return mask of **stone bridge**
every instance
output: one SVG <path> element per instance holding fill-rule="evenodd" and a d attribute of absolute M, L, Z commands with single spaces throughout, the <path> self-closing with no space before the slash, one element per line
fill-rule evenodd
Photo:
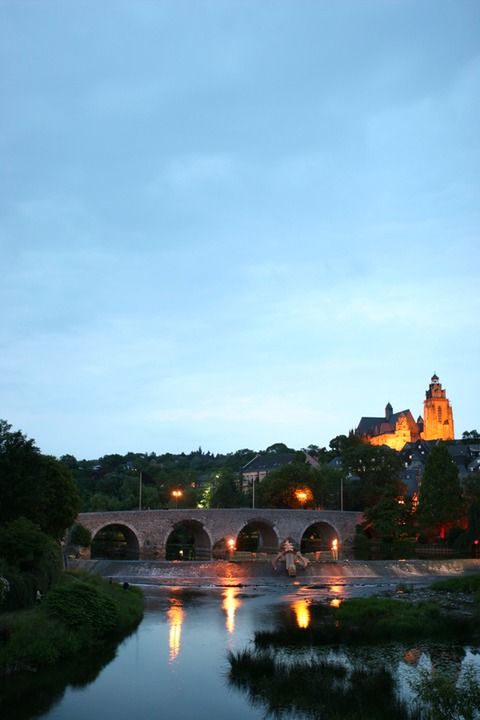
<path fill-rule="evenodd" d="M 330 549 L 332 540 L 337 539 L 342 555 L 349 554 L 356 525 L 363 519 L 361 513 L 340 511 L 255 509 L 178 509 L 85 513 L 79 514 L 77 521 L 89 529 L 94 540 L 100 531 L 108 529 L 122 535 L 128 558 L 133 559 L 167 559 L 167 544 L 175 531 L 181 530 L 190 537 L 194 560 L 207 560 L 213 557 L 224 557 L 234 552 L 231 548 L 241 544 L 242 533 L 253 534 L 256 539 L 256 551 L 261 554 L 276 554 L 287 536 L 292 540 L 296 548 L 305 551 Z"/>

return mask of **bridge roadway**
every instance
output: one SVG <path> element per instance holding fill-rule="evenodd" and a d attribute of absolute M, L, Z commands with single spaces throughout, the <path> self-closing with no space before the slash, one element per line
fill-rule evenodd
<path fill-rule="evenodd" d="M 341 552 L 349 555 L 356 525 L 362 521 L 362 513 L 318 510 L 262 509 L 237 508 L 233 509 L 181 509 L 83 513 L 79 514 L 77 521 L 89 529 L 93 539 L 102 530 L 109 528 L 122 532 L 126 541 L 128 557 L 135 559 L 166 559 L 167 541 L 176 528 L 187 528 L 194 538 L 195 559 L 202 560 L 225 556 L 229 549 L 229 540 L 237 543 L 240 533 L 246 529 L 258 532 L 259 544 L 258 553 L 276 554 L 287 536 L 292 540 L 296 548 L 300 550 L 302 538 L 318 537 L 323 549 L 331 548 L 332 539 L 337 539 Z"/>

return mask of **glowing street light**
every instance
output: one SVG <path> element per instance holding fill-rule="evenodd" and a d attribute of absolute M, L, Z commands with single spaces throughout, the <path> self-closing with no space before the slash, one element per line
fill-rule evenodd
<path fill-rule="evenodd" d="M 183 493 L 182 490 L 173 490 L 171 494 L 172 494 L 172 496 L 175 500 L 175 506 L 178 510 L 178 499 L 182 497 Z"/>
<path fill-rule="evenodd" d="M 235 546 L 235 541 L 233 538 L 229 538 L 227 542 L 228 554 L 229 552 L 230 559 L 231 557 L 232 559 L 236 549 Z"/>
<path fill-rule="evenodd" d="M 305 505 L 305 503 L 310 502 L 313 498 L 313 494 L 311 490 L 307 486 L 307 488 L 300 489 L 300 488 L 295 491 L 295 495 L 296 499 L 300 504 L 303 508 Z"/>
<path fill-rule="evenodd" d="M 307 498 L 307 494 L 305 491 L 297 490 L 296 492 L 296 496 L 299 501 L 299 502 L 303 503 L 306 502 Z"/>
<path fill-rule="evenodd" d="M 332 557 L 335 562 L 339 561 L 338 560 L 338 541 L 335 537 L 332 542 L 331 549 L 332 547 Z"/>

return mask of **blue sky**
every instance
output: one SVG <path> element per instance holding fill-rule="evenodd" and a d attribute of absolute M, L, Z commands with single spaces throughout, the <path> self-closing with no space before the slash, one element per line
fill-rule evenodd
<path fill-rule="evenodd" d="M 322 445 L 356 426 L 362 415 L 382 415 L 386 404 L 420 415 L 430 378 L 436 371 L 452 404 L 457 438 L 466 430 L 479 429 L 480 205 L 480 2 L 457 0 L 353 0 L 85 1 L 0 0 L 0 267 L 0 416 L 35 440 L 42 452 L 91 459 L 114 452 L 230 452 L 247 447 L 258 451 L 278 441 L 297 448 Z"/>

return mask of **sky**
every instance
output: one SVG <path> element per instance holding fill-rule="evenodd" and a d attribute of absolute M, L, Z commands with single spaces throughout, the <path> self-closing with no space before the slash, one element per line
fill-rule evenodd
<path fill-rule="evenodd" d="M 480 426 L 479 352 L 480 348 L 480 3 L 476 0 L 0 0 L 0 417 L 32 439 L 43 453 L 92 460 L 112 453 L 209 451 L 216 454 L 247 448 L 259 451 L 279 441 L 298 450 L 311 444 L 326 448 L 332 438 L 356 428 L 362 416 L 383 416 L 386 403 L 420 416 L 431 377 L 436 372 L 452 405 L 456 437 Z"/>

